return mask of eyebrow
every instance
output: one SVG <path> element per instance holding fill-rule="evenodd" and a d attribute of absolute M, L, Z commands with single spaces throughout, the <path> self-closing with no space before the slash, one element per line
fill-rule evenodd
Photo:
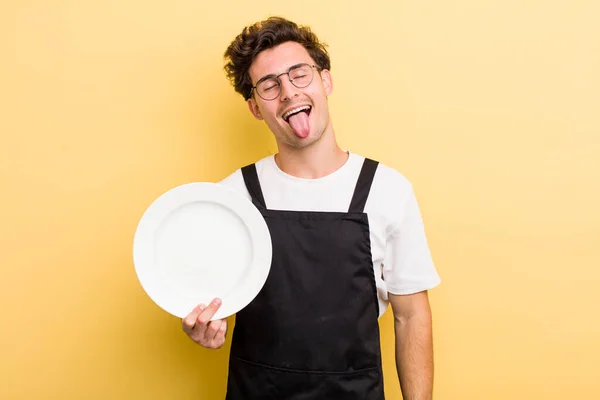
<path fill-rule="evenodd" d="M 279 74 L 271 74 L 264 76 L 258 80 L 254 86 L 258 85 L 261 82 L 267 79 L 272 78 L 277 78 L 277 77 L 290 71 L 293 69 L 298 67 L 304 64 L 309 64 L 310 66 L 310 63 L 304 62 L 300 62 L 290 67 L 285 71 Z"/>

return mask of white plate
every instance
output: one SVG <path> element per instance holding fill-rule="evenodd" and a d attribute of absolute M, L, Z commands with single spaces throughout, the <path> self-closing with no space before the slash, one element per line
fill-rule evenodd
<path fill-rule="evenodd" d="M 139 281 L 147 294 L 160 308 L 182 319 L 200 303 L 207 305 L 216 297 L 222 299 L 222 305 L 212 319 L 225 318 L 241 310 L 254 299 L 264 285 L 270 269 L 272 253 L 271 237 L 264 219 L 252 202 L 233 190 L 215 183 L 197 182 L 182 185 L 169 190 L 153 202 L 141 218 L 134 237 L 133 252 L 134 265 Z"/>

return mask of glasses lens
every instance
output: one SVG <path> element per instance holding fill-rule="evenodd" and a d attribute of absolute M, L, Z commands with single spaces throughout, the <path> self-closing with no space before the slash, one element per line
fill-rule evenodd
<path fill-rule="evenodd" d="M 271 100 L 276 98 L 279 94 L 280 90 L 280 86 L 278 81 L 274 78 L 270 78 L 261 82 L 257 85 L 257 91 L 260 97 L 266 100 Z"/>
<path fill-rule="evenodd" d="M 313 78 L 313 70 L 310 65 L 305 64 L 290 71 L 289 75 L 290 79 L 295 86 L 301 88 L 308 86 L 311 82 Z"/>

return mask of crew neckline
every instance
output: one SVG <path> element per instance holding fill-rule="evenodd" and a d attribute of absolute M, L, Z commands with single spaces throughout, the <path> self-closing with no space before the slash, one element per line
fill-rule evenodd
<path fill-rule="evenodd" d="M 347 171 L 351 170 L 352 166 L 357 158 L 355 154 L 350 151 L 344 150 L 344 152 L 348 154 L 348 157 L 344 164 L 341 167 L 329 174 L 319 178 L 302 178 L 291 175 L 281 170 L 275 161 L 275 155 L 271 155 L 269 158 L 269 162 L 276 173 L 285 179 L 296 182 L 311 183 L 318 183 L 334 179 Z"/>

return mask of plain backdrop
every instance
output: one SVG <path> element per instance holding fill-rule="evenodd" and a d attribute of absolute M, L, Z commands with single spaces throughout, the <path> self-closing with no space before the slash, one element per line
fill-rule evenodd
<path fill-rule="evenodd" d="M 222 55 L 230 41 L 247 25 L 271 15 L 280 15 L 311 26 L 330 49 L 334 90 L 328 102 L 341 146 L 396 168 L 412 181 L 421 207 L 431 250 L 443 283 L 430 294 L 434 317 L 436 378 L 435 400 L 532 400 L 593 399 L 600 393 L 598 366 L 600 362 L 600 251 L 600 4 L 596 1 L 489 0 L 423 1 L 217 1 L 8 0 L 0 6 L 0 399 L 223 399 L 230 341 L 219 351 L 208 351 L 192 343 L 181 330 L 180 320 L 158 309 L 140 288 L 132 263 L 132 239 L 139 219 L 152 201 L 170 188 L 190 181 L 219 181 L 239 167 L 277 151 L 269 130 L 254 118 L 224 76 Z M 395 368 L 393 324 L 390 311 L 381 320 L 386 390 L 389 400 L 401 399 Z"/>

